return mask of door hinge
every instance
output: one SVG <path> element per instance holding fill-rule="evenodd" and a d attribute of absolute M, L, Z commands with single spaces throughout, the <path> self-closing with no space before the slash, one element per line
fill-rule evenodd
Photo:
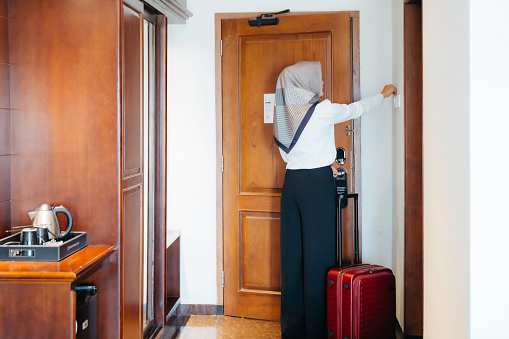
<path fill-rule="evenodd" d="M 222 156 L 221 159 L 221 172 L 224 172 L 224 156 Z"/>
<path fill-rule="evenodd" d="M 224 270 L 223 272 L 222 270 L 222 286 L 224 289 L 225 279 Z"/>
<path fill-rule="evenodd" d="M 353 128 L 352 130 L 351 125 L 347 125 L 346 128 L 346 135 L 350 136 L 353 132 L 354 134 Z"/>
<path fill-rule="evenodd" d="M 224 41 L 220 40 L 220 51 L 221 57 L 223 54 L 223 42 Z"/>

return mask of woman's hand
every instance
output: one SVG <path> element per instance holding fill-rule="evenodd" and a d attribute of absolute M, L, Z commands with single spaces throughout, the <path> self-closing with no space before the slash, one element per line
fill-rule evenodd
<path fill-rule="evenodd" d="M 393 94 L 397 94 L 397 88 L 391 84 L 386 84 L 381 92 L 385 98 Z"/>
<path fill-rule="evenodd" d="M 334 165 L 331 165 L 331 168 L 333 173 L 333 177 L 335 178 L 340 175 L 340 174 L 336 168 L 335 169 Z"/>

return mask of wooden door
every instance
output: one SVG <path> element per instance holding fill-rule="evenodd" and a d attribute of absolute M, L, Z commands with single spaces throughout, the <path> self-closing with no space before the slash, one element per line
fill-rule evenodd
<path fill-rule="evenodd" d="M 139 3 L 133 1 L 123 4 L 123 25 L 122 36 L 123 56 L 122 60 L 123 76 L 123 107 L 121 120 L 122 126 L 121 138 L 122 148 L 121 158 L 122 164 L 122 190 L 121 213 L 121 294 L 122 338 L 141 338 L 143 333 L 142 314 L 142 279 L 143 205 L 143 184 L 144 180 L 143 163 L 143 121 L 142 98 L 143 83 L 142 76 L 142 40 L 143 6 Z"/>
<path fill-rule="evenodd" d="M 277 77 L 284 67 L 304 60 L 321 62 L 323 78 L 325 82 L 325 97 L 339 103 L 350 103 L 353 97 L 352 46 L 351 12 L 338 12 L 322 14 L 281 15 L 279 26 L 249 27 L 247 18 L 222 20 L 222 52 L 223 152 L 224 161 L 223 184 L 223 224 L 224 246 L 224 313 L 228 315 L 275 320 L 279 319 L 281 282 L 280 269 L 280 199 L 285 173 L 285 165 L 273 140 L 272 124 L 263 123 L 264 93 L 274 93 Z M 345 148 L 348 155 L 353 148 L 351 142 L 352 135 L 345 132 L 348 125 L 352 130 L 351 122 L 336 125 L 336 145 Z M 351 234 L 347 220 L 352 213 L 344 213 L 346 239 Z M 348 156 L 344 168 L 350 170 L 352 157 Z M 344 246 L 345 253 L 350 252 L 351 242 L 347 241 Z"/>

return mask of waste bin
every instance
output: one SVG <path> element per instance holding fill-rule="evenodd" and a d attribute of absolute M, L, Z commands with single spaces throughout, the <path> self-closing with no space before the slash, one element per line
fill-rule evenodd
<path fill-rule="evenodd" d="M 91 284 L 86 286 L 79 286 L 75 287 L 76 297 L 76 339 L 97 339 L 97 288 Z"/>

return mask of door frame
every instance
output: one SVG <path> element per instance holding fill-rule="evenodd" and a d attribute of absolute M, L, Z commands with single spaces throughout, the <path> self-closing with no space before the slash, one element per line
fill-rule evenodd
<path fill-rule="evenodd" d="M 125 4 L 141 14 L 142 26 L 148 7 L 155 12 L 150 15 L 155 24 L 155 63 L 154 67 L 155 83 L 154 92 L 155 96 L 154 147 L 154 222 L 153 226 L 154 248 L 153 258 L 154 262 L 154 288 L 153 292 L 154 310 L 154 316 L 153 323 L 144 330 L 141 323 L 143 337 L 149 336 L 163 327 L 166 322 L 165 304 L 166 300 L 166 233 L 167 225 L 166 221 L 167 203 L 167 129 L 166 125 L 167 109 L 167 29 L 169 20 L 164 10 L 151 0 L 146 0 L 142 2 L 135 0 L 123 0 L 120 4 L 120 8 Z M 123 329 L 123 315 L 120 314 L 120 334 Z M 121 63 L 123 68 L 123 56 L 121 56 Z M 143 51 L 143 35 L 141 42 Z"/>
<path fill-rule="evenodd" d="M 404 322 L 403 327 L 406 335 L 423 336 L 423 179 L 422 168 L 423 98 L 422 33 L 422 0 L 405 0 L 404 5 L 404 92 L 405 96 L 404 105 L 404 136 L 405 140 L 404 151 L 405 168 L 404 173 L 404 289 Z"/>
<path fill-rule="evenodd" d="M 166 322 L 166 314 L 165 310 L 166 296 L 166 243 L 167 225 L 166 221 L 167 201 L 167 150 L 166 146 L 167 142 L 166 124 L 167 108 L 167 33 L 168 19 L 162 12 L 155 15 L 156 26 L 155 31 L 155 88 L 155 100 L 156 104 L 155 119 L 154 123 L 155 127 L 154 146 L 155 150 L 154 193 L 154 227 L 153 231 L 154 241 L 154 320 L 154 326 L 162 328 Z"/>
<path fill-rule="evenodd" d="M 221 24 L 223 19 L 239 19 L 243 18 L 247 19 L 259 16 L 259 12 L 246 12 L 242 13 L 216 13 L 214 21 L 215 27 L 215 84 L 216 114 L 216 258 L 217 266 L 216 264 L 217 305 L 224 305 L 224 278 L 223 273 L 224 269 L 223 254 L 224 250 L 223 237 L 223 194 L 222 190 L 223 186 L 222 171 L 223 167 L 222 152 L 222 141 L 223 137 L 222 124 L 223 117 L 222 88 L 222 46 L 221 35 L 222 37 Z M 359 19 L 359 11 L 339 11 L 350 13 L 352 29 L 352 102 L 360 100 L 360 52 Z M 360 117 L 352 121 L 353 129 L 352 147 L 354 151 L 353 163 L 355 167 L 352 190 L 360 191 L 361 187 L 361 145 L 360 141 L 361 125 Z M 323 11 L 321 12 L 293 12 L 280 15 L 283 16 L 332 13 L 338 13 L 333 11 Z M 361 235 L 362 225 L 361 213 L 362 199 L 359 196 L 359 232 Z M 362 237 L 360 237 L 360 250 L 362 247 Z M 362 249 L 359 254 L 362 261 Z"/>

